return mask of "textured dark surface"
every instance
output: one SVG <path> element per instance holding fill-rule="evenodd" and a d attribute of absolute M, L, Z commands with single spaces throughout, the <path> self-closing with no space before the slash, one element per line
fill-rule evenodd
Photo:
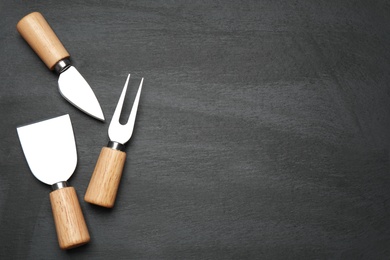
<path fill-rule="evenodd" d="M 390 8 L 387 1 L 261 1 L 1 1 L 0 6 L 0 115 L 1 119 L 0 138 L 0 259 L 308 259 L 388 259 L 390 252 L 390 50 Z M 50 188 L 37 181 L 30 173 L 16 134 L 16 126 L 67 113 L 71 116 L 78 149 L 78 167 L 69 182 L 76 188 L 92 238 L 88 245 L 65 252 L 58 248 L 49 200 Z M 127 148 L 127 160 L 115 208 L 108 210 L 89 205 L 82 200 L 100 150 L 108 142 L 107 129 L 128 72 L 132 73 L 131 96 L 142 76 L 146 78 L 134 134 Z M 50 72 L 18 34 L 15 27 L 20 18 L 32 11 L 41 11 L 73 57 L 74 64 L 93 87 L 108 121 L 103 124 L 83 114 L 64 100 L 57 90 L 56 74 Z M 57 150 L 56 144 L 46 144 L 48 149 Z"/>

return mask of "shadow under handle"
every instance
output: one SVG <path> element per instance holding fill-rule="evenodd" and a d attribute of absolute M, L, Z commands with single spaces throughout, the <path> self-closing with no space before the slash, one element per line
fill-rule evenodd
<path fill-rule="evenodd" d="M 74 187 L 66 187 L 55 190 L 50 193 L 50 200 L 57 234 L 59 245 L 61 249 L 65 250 L 77 247 L 85 244 L 90 241 L 90 237 L 86 223 L 75 191 Z"/>
<path fill-rule="evenodd" d="M 37 12 L 34 12 L 27 15 L 20 20 L 17 24 L 17 30 L 30 46 L 42 60 L 50 70 L 53 70 L 55 66 L 59 61 L 70 57 L 70 55 L 67 51 L 41 13 Z"/>
<path fill-rule="evenodd" d="M 85 195 L 84 200 L 89 203 L 108 208 L 112 208 L 114 206 L 117 193 L 119 186 L 126 157 L 126 153 L 125 152 L 107 147 L 103 147 L 100 154 L 96 165 L 89 184 Z"/>

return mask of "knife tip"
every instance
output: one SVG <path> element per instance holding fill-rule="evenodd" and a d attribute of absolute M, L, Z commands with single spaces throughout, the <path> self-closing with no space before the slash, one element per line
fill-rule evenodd
<path fill-rule="evenodd" d="M 96 117 L 96 119 L 104 123 L 105 121 L 104 115 L 103 117 L 99 118 L 101 117 Z"/>

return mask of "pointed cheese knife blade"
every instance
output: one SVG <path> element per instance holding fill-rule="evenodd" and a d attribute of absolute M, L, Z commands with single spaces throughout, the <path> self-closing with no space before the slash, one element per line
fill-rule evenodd
<path fill-rule="evenodd" d="M 99 120 L 104 121 L 104 116 L 102 110 L 98 101 L 94 93 L 82 75 L 78 72 L 76 68 L 70 65 L 65 71 L 60 74 L 58 82 L 61 95 L 68 101 L 73 105 L 78 108 L 82 111 L 91 116 Z"/>
<path fill-rule="evenodd" d="M 50 70 L 55 70 L 59 75 L 58 83 L 60 92 L 63 97 L 73 105 L 94 118 L 104 121 L 104 116 L 98 100 L 89 85 L 79 72 L 70 63 L 69 54 L 43 16 L 39 12 L 34 12 L 27 15 L 20 20 L 17 25 L 17 29 L 21 35 L 43 61 Z"/>
<path fill-rule="evenodd" d="M 62 116 L 17 128 L 19 139 L 25 156 L 31 171 L 36 178 L 45 184 L 52 185 L 53 190 L 50 194 L 50 198 L 54 220 L 56 228 L 59 245 L 61 249 L 70 249 L 88 243 L 90 238 L 80 205 L 74 188 L 68 186 L 67 181 L 73 173 L 77 164 L 77 154 L 75 141 L 72 126 L 69 115 Z M 50 147 L 44 144 L 50 144 Z"/>

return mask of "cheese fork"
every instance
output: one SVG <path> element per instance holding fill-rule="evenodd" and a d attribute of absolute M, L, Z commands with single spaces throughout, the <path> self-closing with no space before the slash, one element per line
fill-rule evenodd
<path fill-rule="evenodd" d="M 140 83 L 127 124 L 122 125 L 119 120 L 125 97 L 130 76 L 129 74 L 123 89 L 108 129 L 109 140 L 107 147 L 103 147 L 100 154 L 84 198 L 86 202 L 104 207 L 111 208 L 114 206 L 115 201 L 126 157 L 126 154 L 124 150 L 126 141 L 127 143 L 132 135 L 134 127 L 141 92 L 143 83 L 143 77 Z"/>

